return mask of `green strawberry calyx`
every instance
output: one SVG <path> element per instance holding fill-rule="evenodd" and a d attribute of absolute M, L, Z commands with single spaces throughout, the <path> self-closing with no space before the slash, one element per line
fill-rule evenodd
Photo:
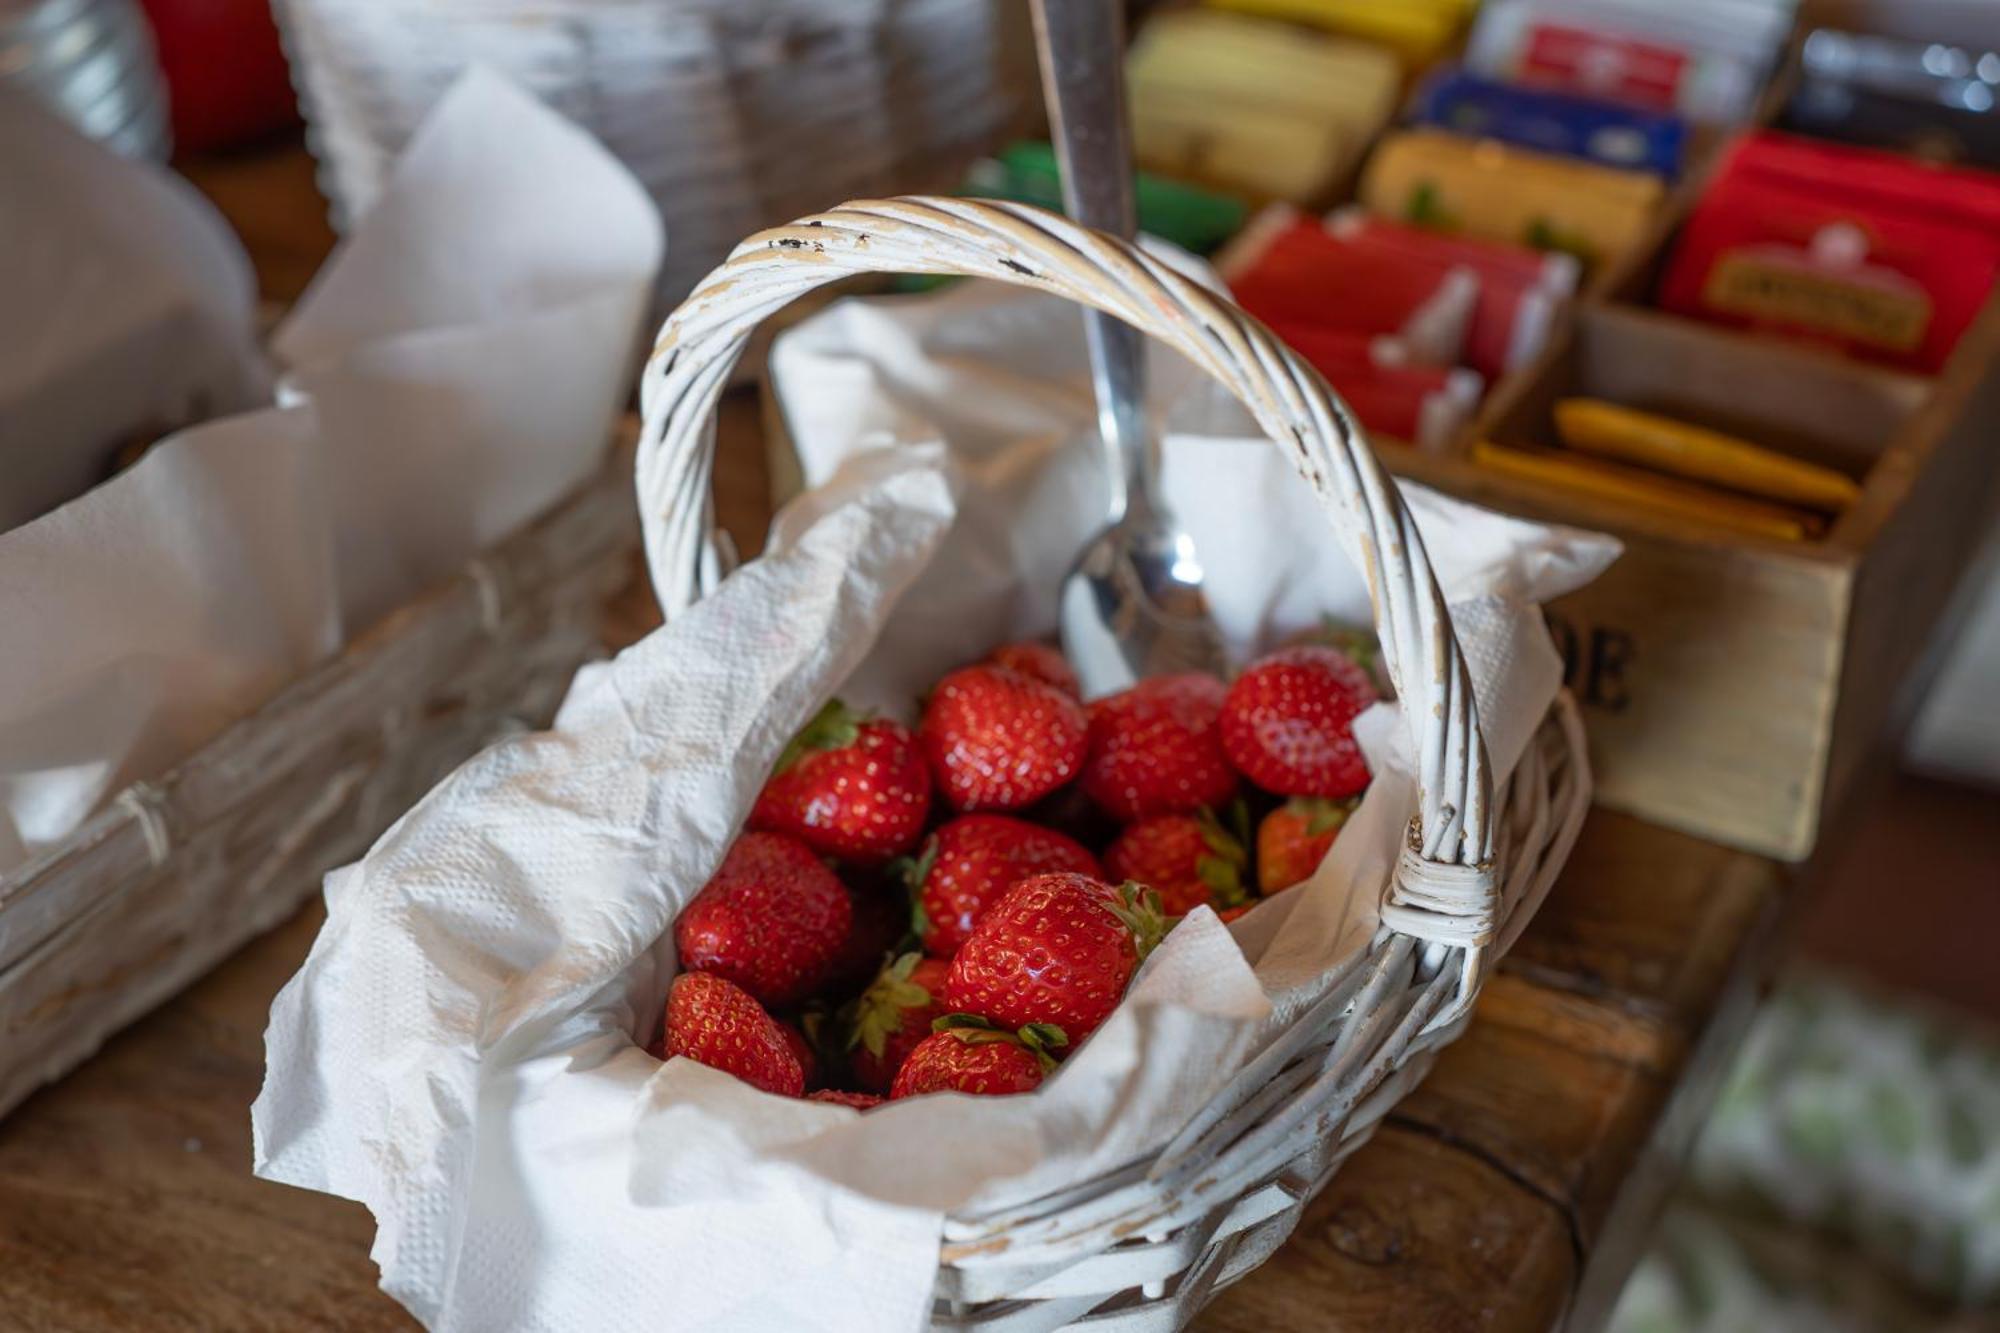
<path fill-rule="evenodd" d="M 1046 1023 L 1030 1023 L 1010 1032 L 986 1017 L 968 1013 L 951 1013 L 936 1018 L 932 1024 L 934 1032 L 950 1032 L 961 1042 L 971 1045 L 1005 1042 L 1022 1046 L 1035 1056 L 1046 1074 L 1053 1069 L 1058 1061 L 1052 1052 L 1069 1046 L 1067 1034 L 1060 1026 Z"/>
<path fill-rule="evenodd" d="M 793 739 L 782 753 L 774 769 L 774 775 L 786 772 L 810 753 L 844 749 L 858 742 L 860 726 L 869 720 L 870 715 L 850 708 L 842 701 L 837 698 L 828 701 Z"/>
<path fill-rule="evenodd" d="M 1142 962 L 1162 940 L 1172 924 L 1164 912 L 1159 895 L 1152 889 L 1135 881 L 1127 881 L 1115 891 L 1117 901 L 1105 904 L 1127 927 L 1133 938 L 1138 960 Z"/>
<path fill-rule="evenodd" d="M 1296 797 L 1287 802 L 1287 810 L 1304 821 L 1307 835 L 1316 838 L 1342 828 L 1358 806 L 1359 798 L 1341 800 L 1307 797 Z"/>
<path fill-rule="evenodd" d="M 1203 808 L 1196 815 L 1207 852 L 1196 859 L 1197 877 L 1208 890 L 1215 906 L 1220 910 L 1242 905 L 1252 900 L 1242 881 L 1248 866 L 1248 807 L 1239 797 L 1227 807 L 1232 827 L 1226 827 L 1212 809 Z"/>
<path fill-rule="evenodd" d="M 906 1011 L 928 1007 L 934 999 L 927 988 L 910 979 L 921 958 L 920 953 L 908 952 L 888 963 L 856 1001 L 848 1020 L 845 1047 L 850 1052 L 860 1045 L 877 1059 L 883 1055 L 888 1039 L 901 1029 Z"/>
<path fill-rule="evenodd" d="M 929 933 L 930 923 L 922 903 L 922 891 L 936 863 L 939 851 L 939 840 L 933 833 L 925 842 L 917 856 L 896 858 L 888 866 L 888 873 L 907 887 L 911 910 L 911 929 L 920 940 Z"/>

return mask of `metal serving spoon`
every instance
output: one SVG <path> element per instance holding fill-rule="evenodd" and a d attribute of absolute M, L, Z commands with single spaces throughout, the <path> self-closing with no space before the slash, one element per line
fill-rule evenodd
<path fill-rule="evenodd" d="M 1199 670 L 1222 675 L 1228 666 L 1222 640 L 1208 613 L 1195 545 L 1165 505 L 1159 487 L 1160 449 L 1145 412 L 1145 341 L 1136 329 L 1098 310 L 1084 312 L 1093 383 L 1110 479 L 1109 525 L 1085 550 L 1062 587 L 1058 613 L 1062 644 L 1089 698 L 1123 689 L 1142 676 Z M 1042 76 L 1067 212 L 1075 222 L 1129 240 L 1136 230 L 1130 146 L 1122 79 L 1124 49 L 1122 0 L 1034 0 L 1033 9 Z"/>

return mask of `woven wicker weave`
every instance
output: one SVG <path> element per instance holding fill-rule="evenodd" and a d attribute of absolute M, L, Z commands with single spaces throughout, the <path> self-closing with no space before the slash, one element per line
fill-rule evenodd
<path fill-rule="evenodd" d="M 1468 673 L 1413 518 L 1347 411 L 1318 375 L 1240 309 L 1128 245 L 1033 208 L 934 198 L 857 202 L 749 238 L 667 320 L 642 380 L 644 419 L 638 464 L 639 493 L 653 583 L 669 618 L 692 604 L 725 569 L 708 507 L 715 399 L 756 324 L 798 295 L 845 276 L 875 272 L 966 274 L 1041 289 L 1105 310 L 1166 342 L 1231 390 L 1298 466 L 1355 566 L 1367 572 L 1385 659 L 1413 733 L 1420 803 L 1369 949 L 1327 974 L 1322 994 L 1155 1156 L 1045 1198 L 946 1223 L 933 1325 L 938 1329 L 1164 1329 L 1181 1327 L 1216 1289 L 1262 1262 L 1292 1230 L 1304 1205 L 1462 1027 L 1491 955 L 1511 940 L 1545 894 L 1574 839 L 1588 798 L 1580 726 L 1567 697 L 1559 700 L 1506 785 L 1494 792 Z"/>
<path fill-rule="evenodd" d="M 472 63 L 495 68 L 592 133 L 641 180 L 659 208 L 671 239 L 660 283 L 664 311 L 744 233 L 849 193 L 950 186 L 968 162 L 990 147 L 1015 115 L 1018 83 L 1003 65 L 1008 0 L 557 0 L 281 0 L 276 9 L 327 194 L 340 224 L 367 211 L 403 144 L 454 79 Z"/>

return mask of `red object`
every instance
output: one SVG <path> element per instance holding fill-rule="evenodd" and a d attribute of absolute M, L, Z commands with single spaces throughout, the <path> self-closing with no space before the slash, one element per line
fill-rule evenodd
<path fill-rule="evenodd" d="M 900 1068 L 890 1094 L 892 1099 L 943 1091 L 954 1091 L 978 1095 L 1009 1095 L 1034 1091 L 1045 1075 L 1040 1058 L 1017 1041 L 1001 1034 L 954 1030 L 935 1033 L 923 1041 Z"/>
<path fill-rule="evenodd" d="M 923 919 L 922 936 L 927 954 L 948 959 L 961 947 L 985 912 L 1020 880 L 1057 870 L 1099 876 L 1099 862 L 1084 845 L 1056 830 L 1003 815 L 974 814 L 957 817 L 940 827 L 911 869 L 912 887 Z"/>
<path fill-rule="evenodd" d="M 801 998 L 821 982 L 850 928 L 852 908 L 848 890 L 803 843 L 779 833 L 747 832 L 738 839 L 711 880 L 682 911 L 675 924 L 675 942 L 684 968 L 718 975 L 743 988 L 761 1003 L 778 1007 Z"/>
<path fill-rule="evenodd" d="M 1351 335 L 1282 322 L 1271 324 L 1272 330 L 1324 375 L 1363 426 L 1372 433 L 1419 445 L 1431 445 L 1451 437 L 1477 404 L 1481 385 L 1475 372 L 1396 364 L 1379 346 Z"/>
<path fill-rule="evenodd" d="M 1233 296 L 1244 309 L 1271 326 L 1305 327 L 1354 335 L 1389 335 L 1404 343 L 1412 358 L 1434 365 L 1456 365 L 1462 353 L 1466 329 L 1477 294 L 1477 279 L 1470 269 L 1404 253 L 1362 249 L 1334 235 L 1316 221 L 1299 219 L 1272 232 L 1259 248 L 1252 237 L 1253 256 L 1227 276 Z"/>
<path fill-rule="evenodd" d="M 809 1093 L 805 1099 L 844 1106 L 859 1111 L 871 1109 L 882 1104 L 885 1098 L 876 1094 L 828 1089 L 824 1089 Z"/>
<path fill-rule="evenodd" d="M 1002 666 L 976 665 L 949 674 L 933 689 L 918 731 L 932 770 L 950 805 L 957 811 L 1022 809 L 1045 797 L 1075 776 L 1083 761 L 1087 725 L 1083 708 L 1074 698 L 1043 681 Z"/>
<path fill-rule="evenodd" d="M 1059 1029 L 1071 1048 L 1081 1044 L 1115 1009 L 1139 964 L 1164 933 L 1165 924 L 1156 896 L 1127 885 L 1116 889 L 1087 875 L 1054 873 L 1023 880 L 992 907 L 951 963 L 943 997 L 947 1011 L 975 1015 L 1005 1030 L 1040 1025 Z"/>
<path fill-rule="evenodd" d="M 2000 271 L 2000 175 L 1973 170 L 1937 166 L 1895 155 L 1764 132 L 1739 140 L 1683 230 L 1658 295 L 1663 308 L 1722 323 L 1823 342 L 1859 356 L 1929 373 L 1939 370 L 1982 307 Z"/>
<path fill-rule="evenodd" d="M 797 1098 L 804 1090 L 805 1076 L 787 1041 L 783 1028 L 746 991 L 719 977 L 686 972 L 674 980 L 668 997 L 663 1055 L 668 1058 L 683 1056 L 733 1075 L 766 1091 Z"/>
<path fill-rule="evenodd" d="M 1294 798 L 1266 815 L 1259 827 L 1257 839 L 1257 861 L 1259 888 L 1266 894 L 1280 892 L 1307 879 L 1318 869 L 1356 805 L 1353 801 L 1338 802 L 1315 798 Z"/>
<path fill-rule="evenodd" d="M 1520 62 L 1521 81 L 1569 92 L 1613 99 L 1654 110 L 1673 111 L 1691 63 L 1686 53 L 1673 47 L 1562 24 L 1543 23 L 1531 29 Z"/>
<path fill-rule="evenodd" d="M 1459 266 L 1475 273 L 1479 286 L 1466 335 L 1463 362 L 1491 381 L 1531 360 L 1545 347 L 1559 311 L 1574 294 L 1581 272 L 1576 257 L 1412 226 L 1352 209 L 1336 215 L 1328 225 L 1333 234 L 1362 252 L 1397 256 L 1445 269 Z"/>
<path fill-rule="evenodd" d="M 1089 709 L 1089 752 L 1080 781 L 1084 792 L 1112 818 L 1125 823 L 1151 815 L 1184 812 L 1223 805 L 1235 792 L 1239 781 L 1223 754 L 1218 719 L 1226 689 L 1220 680 L 1199 673 L 1147 678 L 1125 691 L 1093 702 Z"/>
<path fill-rule="evenodd" d="M 1377 693 L 1367 672 L 1336 648 L 1309 644 L 1278 650 L 1247 667 L 1230 688 L 1221 714 L 1222 744 L 1231 763 L 1255 784 L 1278 795 L 1345 798 L 1366 788 L 1370 774 L 1353 733 L 1353 719 L 1376 701 Z"/>
<path fill-rule="evenodd" d="M 297 124 L 298 116 L 287 64 L 267 0 L 140 0 L 153 31 L 159 61 L 168 86 L 173 137 L 178 151 L 196 152 L 224 148 L 262 138 Z"/>
<path fill-rule="evenodd" d="M 1059 649 L 1049 644 L 1033 641 L 1023 641 L 1002 646 L 991 654 L 989 661 L 1015 670 L 1051 685 L 1076 698 L 1081 698 L 1081 685 L 1073 669 Z"/>
<path fill-rule="evenodd" d="M 849 1062 L 856 1081 L 873 1092 L 887 1093 L 907 1056 L 931 1033 L 933 1020 L 944 1012 L 940 1005 L 949 965 L 943 960 L 919 957 L 912 952 L 886 966 L 856 1003 L 849 1039 Z"/>
<path fill-rule="evenodd" d="M 1170 916 L 1182 916 L 1205 904 L 1221 909 L 1244 904 L 1249 895 L 1243 880 L 1248 870 L 1248 852 L 1207 810 L 1199 814 L 1173 814 L 1157 816 L 1128 825 L 1105 852 L 1105 866 L 1111 878 L 1121 881 L 1135 881 L 1159 892 L 1163 908 Z"/>
<path fill-rule="evenodd" d="M 822 985 L 858 987 L 873 978 L 911 927 L 908 899 L 896 881 L 859 887 L 848 886 L 851 911 L 849 929 L 826 969 Z"/>
<path fill-rule="evenodd" d="M 800 1068 L 804 1083 L 809 1086 L 816 1081 L 818 1074 L 818 1058 L 811 1044 L 801 1030 L 792 1023 L 779 1021 L 780 1032 Z"/>
<path fill-rule="evenodd" d="M 752 829 L 790 834 L 821 854 L 873 866 L 911 850 L 921 836 L 930 808 L 931 776 L 915 736 L 901 724 L 887 719 L 868 720 L 836 700 L 826 705 L 788 747 L 754 805 L 749 821 Z"/>

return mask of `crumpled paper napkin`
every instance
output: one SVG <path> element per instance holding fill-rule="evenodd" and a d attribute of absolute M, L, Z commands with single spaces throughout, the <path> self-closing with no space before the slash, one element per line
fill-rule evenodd
<path fill-rule="evenodd" d="M 636 338 L 665 242 L 652 204 L 624 168 L 570 123 L 492 74 L 473 70 L 452 88 L 416 137 L 374 210 L 337 251 L 274 340 L 287 374 L 278 407 L 221 418 L 163 440 L 134 468 L 0 540 L 0 873 L 64 836 L 132 780 L 156 776 L 361 631 L 574 490 L 601 465 L 635 370 Z M 248 267 L 220 220 L 175 186 L 80 139 L 48 176 L 71 203 L 24 210 L 10 186 L 0 192 L 0 219 L 39 219 L 28 234 L 56 246 L 70 214 L 88 219 L 90 283 L 74 289 L 28 341 L 39 353 L 70 346 L 65 330 L 100 337 L 94 303 L 187 301 L 209 315 L 176 319 L 175 356 L 142 364 L 82 362 L 88 374 L 40 367 L 31 457 L 47 456 L 93 400 L 120 405 L 124 427 L 141 424 L 126 383 L 250 336 Z M 8 455 L 16 426 L 7 399 L 18 367 L 0 356 L 0 512 L 16 478 Z M 19 274 L 0 252 L 0 290 L 35 289 L 32 262 Z M 11 121 L 0 115 L 0 157 L 8 152 Z"/>
<path fill-rule="evenodd" d="M 271 1014 L 266 1084 L 252 1113 L 260 1175 L 361 1200 L 375 1212 L 384 1288 L 435 1329 L 919 1329 L 927 1323 L 942 1219 L 1083 1180 L 1162 1144 L 1366 938 L 1414 798 L 1393 706 L 1369 713 L 1365 740 L 1379 780 L 1314 879 L 1227 928 L 1206 908 L 1188 916 L 1150 958 L 1118 1012 L 1034 1095 L 1001 1100 L 938 1095 L 867 1112 L 769 1096 L 684 1059 L 658 1064 L 633 1043 L 653 1031 L 674 967 L 670 923 L 716 866 L 784 743 L 830 693 L 908 707 L 908 691 L 1009 635 L 1051 628 L 1053 580 L 1097 527 L 1101 505 L 1088 496 L 1094 445 L 1077 313 L 1043 298 L 964 288 L 915 302 L 836 306 L 780 340 L 777 388 L 814 488 L 780 514 L 770 548 L 685 614 L 578 682 L 551 732 L 504 741 L 447 780 L 357 864 L 328 880 L 328 925 Z M 1189 505 L 1230 635 L 1245 640 L 1366 601 L 1280 451 L 1252 438 L 1169 437 L 1170 488 Z M 1553 698 L 1561 668 L 1531 605 L 1591 578 L 1616 551 L 1608 540 L 1526 524 L 1415 491 L 1410 496 L 1454 603 L 1503 774 Z"/>

